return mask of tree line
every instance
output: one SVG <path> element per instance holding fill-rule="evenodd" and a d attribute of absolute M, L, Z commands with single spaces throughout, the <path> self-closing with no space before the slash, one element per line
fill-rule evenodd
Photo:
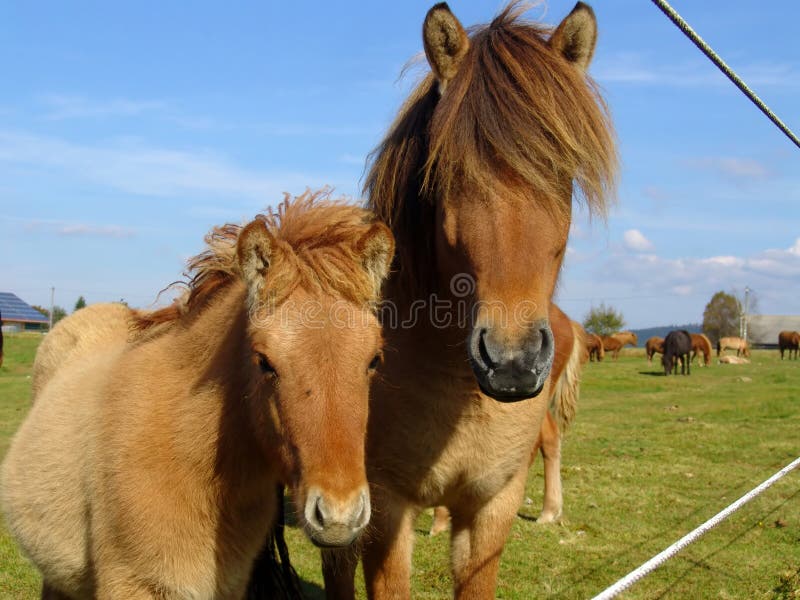
<path fill-rule="evenodd" d="M 733 336 L 738 336 L 740 329 L 740 320 L 743 313 L 743 302 L 733 293 L 718 291 L 712 297 L 705 307 L 703 314 L 702 330 L 714 343 L 722 337 Z M 602 336 L 610 335 L 624 329 L 625 325 L 623 314 L 612 306 L 607 306 L 603 302 L 599 306 L 591 308 L 583 320 L 583 327 L 589 332 Z M 757 313 L 757 299 L 751 291 L 748 309 L 749 314 Z"/>

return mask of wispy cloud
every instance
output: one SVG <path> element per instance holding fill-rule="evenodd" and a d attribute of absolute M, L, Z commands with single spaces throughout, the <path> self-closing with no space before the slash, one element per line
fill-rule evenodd
<path fill-rule="evenodd" d="M 22 225 L 26 231 L 33 232 L 39 231 L 69 237 L 100 237 L 122 239 L 134 237 L 137 233 L 135 229 L 113 224 L 99 224 L 63 221 L 59 220 L 35 219 L 29 220 L 0 216 L 0 219 L 10 218 L 16 221 L 23 221 Z"/>
<path fill-rule="evenodd" d="M 695 60 L 678 64 L 665 64 L 657 63 L 655 58 L 644 53 L 627 52 L 616 54 L 598 61 L 593 70 L 594 77 L 603 82 L 614 83 L 677 87 L 701 87 L 730 85 L 726 77 L 709 62 L 702 60 Z M 776 62 L 760 62 L 751 64 L 731 65 L 744 80 L 754 87 L 760 88 L 777 86 L 786 87 L 796 87 L 800 80 L 798 71 L 793 65 Z"/>
<path fill-rule="evenodd" d="M 688 159 L 683 162 L 691 168 L 712 172 L 725 177 L 732 177 L 740 179 L 763 179 L 767 178 L 773 174 L 767 166 L 753 159 L 730 157 L 705 157 L 701 158 Z"/>
<path fill-rule="evenodd" d="M 283 191 L 298 192 L 308 187 L 320 187 L 328 182 L 307 174 L 292 172 L 269 173 L 240 168 L 221 156 L 209 152 L 199 151 L 194 152 L 149 146 L 136 142 L 110 142 L 94 145 L 83 145 L 56 138 L 9 131 L 0 131 L 0 163 L 20 164 L 39 170 L 54 170 L 126 193 L 160 197 L 188 195 L 202 195 L 241 199 L 256 199 L 261 204 L 280 198 Z"/>
<path fill-rule="evenodd" d="M 55 120 L 119 117 L 135 117 L 147 113 L 162 111 L 167 107 L 163 101 L 144 100 L 135 100 L 120 98 L 103 101 L 94 101 L 79 95 L 55 94 L 40 95 L 38 99 L 45 107 L 44 119 Z"/>

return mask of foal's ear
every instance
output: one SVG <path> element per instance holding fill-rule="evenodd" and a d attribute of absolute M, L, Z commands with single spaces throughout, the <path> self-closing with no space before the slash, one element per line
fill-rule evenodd
<path fill-rule="evenodd" d="M 265 222 L 256 219 L 244 227 L 240 233 L 237 242 L 237 258 L 242 276 L 249 288 L 260 290 L 263 283 L 266 272 L 269 267 L 275 248 L 275 240 L 266 227 Z"/>
<path fill-rule="evenodd" d="M 578 2 L 573 9 L 558 26 L 551 36 L 548 43 L 555 50 L 560 53 L 570 62 L 583 71 L 587 69 L 592 59 L 597 39 L 597 23 L 593 9 L 588 5 L 582 2 Z"/>
<path fill-rule="evenodd" d="M 469 39 L 462 25 L 452 13 L 444 1 L 432 7 L 427 13 L 423 26 L 423 41 L 426 56 L 434 74 L 439 82 L 439 92 L 443 93 L 448 83 L 456 74 L 461 63 L 469 48 Z"/>
<path fill-rule="evenodd" d="M 356 250 L 369 277 L 373 287 L 373 296 L 376 300 L 380 295 L 382 284 L 389 272 L 394 257 L 395 243 L 393 235 L 387 226 L 381 222 L 375 222 L 357 243 Z"/>

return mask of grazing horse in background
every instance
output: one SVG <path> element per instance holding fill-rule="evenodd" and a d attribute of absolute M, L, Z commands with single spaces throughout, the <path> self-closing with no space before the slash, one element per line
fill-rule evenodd
<path fill-rule="evenodd" d="M 586 339 L 586 348 L 589 355 L 589 360 L 593 362 L 596 360 L 598 362 L 602 361 L 605 355 L 605 351 L 602 339 L 596 334 L 587 332 L 585 337 Z"/>
<path fill-rule="evenodd" d="M 778 339 L 778 344 L 782 361 L 784 358 L 784 351 L 787 350 L 790 361 L 792 357 L 792 351 L 794 351 L 794 358 L 798 359 L 798 350 L 800 347 L 800 332 L 794 331 L 780 331 Z"/>
<path fill-rule="evenodd" d="M 463 309 L 467 318 L 416 319 L 412 326 L 386 328 L 388 352 L 371 396 L 366 457 L 375 510 L 362 550 L 364 578 L 370 599 L 409 598 L 415 518 L 425 508 L 444 504 L 452 514 L 451 565 L 456 598 L 493 598 L 500 556 L 522 500 L 531 454 L 553 393 L 550 374 L 557 341 L 548 314 L 568 238 L 574 186 L 590 208 L 603 213 L 615 180 L 617 160 L 613 134 L 604 104 L 586 73 L 596 42 L 596 20 L 590 8 L 580 2 L 553 32 L 522 20 L 520 5 L 509 5 L 487 26 L 466 31 L 444 2 L 429 10 L 422 29 L 425 52 L 432 71 L 414 90 L 372 158 L 365 185 L 369 204 L 391 228 L 398 242 L 397 268 L 387 284 L 387 295 L 403 315 L 435 299 Z M 326 588 L 333 597 L 353 597 L 356 555 L 341 551 L 323 553 Z"/>
<path fill-rule="evenodd" d="M 551 523 L 557 521 L 561 516 L 563 508 L 563 497 L 560 472 L 561 446 L 561 438 L 566 428 L 574 418 L 580 391 L 580 369 L 589 357 L 585 349 L 585 331 L 579 323 L 570 320 L 554 303 L 550 311 L 550 321 L 554 332 L 556 346 L 551 376 L 557 383 L 553 386 L 550 402 L 535 445 L 530 458 L 531 465 L 540 451 L 544 461 L 544 499 L 542 511 L 537 519 L 537 523 Z M 445 507 L 440 506 L 435 509 L 430 535 L 434 536 L 446 529 L 449 521 L 449 513 Z"/>
<path fill-rule="evenodd" d="M 648 338 L 645 344 L 646 354 L 648 362 L 652 364 L 652 359 L 655 353 L 663 354 L 664 350 L 664 339 L 657 336 L 652 337 Z"/>
<path fill-rule="evenodd" d="M 741 338 L 732 336 L 730 337 L 722 337 L 717 343 L 717 356 L 718 356 L 727 349 L 735 349 L 737 357 L 738 356 L 750 357 L 750 352 L 748 344 Z"/>
<path fill-rule="evenodd" d="M 677 362 L 680 361 L 681 365 L 681 374 L 690 375 L 690 357 L 692 349 L 692 342 L 690 334 L 685 330 L 674 330 L 667 334 L 664 340 L 664 352 L 662 358 L 662 362 L 665 371 L 665 375 L 669 375 L 674 370 L 677 375 Z"/>
<path fill-rule="evenodd" d="M 703 357 L 703 362 L 700 366 L 710 366 L 710 359 L 712 352 L 712 345 L 708 337 L 701 333 L 691 333 L 690 335 L 692 343 L 692 355 L 691 359 L 693 362 L 698 353 L 702 353 Z"/>
<path fill-rule="evenodd" d="M 279 511 L 275 490 L 282 483 L 290 486 L 301 524 L 311 539 L 321 545 L 348 545 L 365 526 L 371 514 L 364 457 L 369 385 L 381 356 L 382 334 L 374 308 L 395 248 L 390 231 L 366 210 L 327 199 L 327 193 L 308 193 L 243 227 L 228 224 L 209 233 L 207 250 L 190 261 L 191 280 L 185 303 L 148 313 L 125 313 L 120 307 L 96 309 L 94 315 L 111 314 L 115 324 L 71 354 L 64 365 L 49 371 L 40 361 L 40 383 L 32 409 L 15 436 L 2 466 L 0 494 L 8 528 L 42 573 L 46 598 L 242 598 L 256 557 Z M 132 321 L 135 330 L 129 337 L 122 332 Z M 308 305 L 316 307 L 310 327 Z M 69 327 L 61 338 L 69 346 Z"/>
<path fill-rule="evenodd" d="M 611 352 L 614 360 L 618 358 L 620 352 L 623 347 L 628 344 L 635 346 L 639 343 L 636 334 L 629 332 L 619 332 L 608 336 L 603 336 L 601 339 L 606 352 Z"/>

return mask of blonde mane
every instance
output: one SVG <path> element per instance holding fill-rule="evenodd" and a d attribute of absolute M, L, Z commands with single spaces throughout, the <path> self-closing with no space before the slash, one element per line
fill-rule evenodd
<path fill-rule="evenodd" d="M 345 199 L 332 199 L 330 190 L 325 188 L 318 191 L 307 191 L 294 199 L 287 193 L 276 209 L 256 216 L 255 221 L 261 221 L 276 240 L 277 247 L 267 273 L 265 289 L 273 306 L 280 305 L 298 286 L 314 294 L 337 296 L 360 305 L 375 301 L 375 285 L 359 257 L 357 243 L 374 221 L 374 216 L 363 208 L 347 203 Z M 236 255 L 238 237 L 244 226 L 232 224 L 214 227 L 205 238 L 206 250 L 188 260 L 186 275 L 189 281 L 180 283 L 187 288 L 170 306 L 154 311 L 135 311 L 134 329 L 144 330 L 159 324 L 174 322 L 198 312 L 220 292 L 241 278 Z"/>
<path fill-rule="evenodd" d="M 471 29 L 470 46 L 457 75 L 448 82 L 447 92 L 440 98 L 436 78 L 430 73 L 408 98 L 385 138 L 370 156 L 371 164 L 363 187 L 370 207 L 389 225 L 397 239 L 402 269 L 431 262 L 415 260 L 405 254 L 419 252 L 415 257 L 432 256 L 433 195 L 450 193 L 457 186 L 469 185 L 484 198 L 524 192 L 540 201 L 553 202 L 548 208 L 567 215 L 570 207 L 563 202 L 565 187 L 574 184 L 590 211 L 605 216 L 608 199 L 614 191 L 618 160 L 612 124 L 606 107 L 594 81 L 548 46 L 549 29 L 521 18 L 525 6 L 513 1 L 488 25 Z"/>

